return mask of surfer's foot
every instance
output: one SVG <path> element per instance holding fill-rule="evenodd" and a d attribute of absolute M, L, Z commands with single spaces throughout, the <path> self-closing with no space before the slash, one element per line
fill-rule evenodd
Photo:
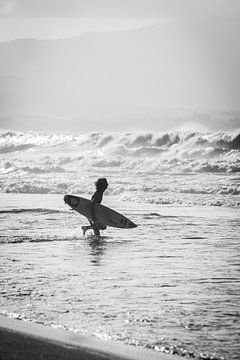
<path fill-rule="evenodd" d="M 88 228 L 87 226 L 82 226 L 83 236 L 85 236 L 85 234 Z"/>

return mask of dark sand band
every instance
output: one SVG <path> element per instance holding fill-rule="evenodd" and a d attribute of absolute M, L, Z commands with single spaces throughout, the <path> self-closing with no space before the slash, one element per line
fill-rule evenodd
<path fill-rule="evenodd" d="M 85 360 L 143 360 L 180 360 L 178 356 L 161 353 L 157 353 L 151 350 L 143 349 L 137 349 L 131 346 L 102 341 L 96 339 L 84 336 L 67 331 L 56 329 L 46 326 L 19 320 L 14 320 L 0 315 L 0 360 L 7 360 L 12 359 L 19 360 L 44 360 L 61 360 L 65 359 L 72 360 L 78 359 Z"/>

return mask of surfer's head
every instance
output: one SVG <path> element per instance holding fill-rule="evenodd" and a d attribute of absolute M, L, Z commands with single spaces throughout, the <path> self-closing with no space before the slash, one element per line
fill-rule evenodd
<path fill-rule="evenodd" d="M 107 179 L 105 178 L 99 178 L 95 183 L 96 189 L 101 191 L 105 191 L 107 189 L 108 185 Z"/>

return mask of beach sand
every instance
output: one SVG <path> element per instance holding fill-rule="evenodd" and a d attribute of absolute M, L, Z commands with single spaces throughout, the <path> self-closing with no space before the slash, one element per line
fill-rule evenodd
<path fill-rule="evenodd" d="M 21 321 L 9 319 L 10 318 L 0 317 L 0 354 L 2 359 L 29 359 L 40 360 L 44 359 L 59 360 L 67 359 L 106 360 L 143 360 L 147 359 L 152 360 L 177 360 L 176 356 L 167 355 L 162 353 L 156 353 L 150 350 L 134 349 L 133 347 L 96 340 L 97 339 L 78 335 L 66 331 L 53 329 L 53 328 Z"/>

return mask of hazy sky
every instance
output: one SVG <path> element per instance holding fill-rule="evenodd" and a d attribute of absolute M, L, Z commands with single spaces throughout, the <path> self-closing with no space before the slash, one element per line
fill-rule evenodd
<path fill-rule="evenodd" d="M 135 28 L 141 26 L 157 23 L 173 21 L 181 23 L 191 34 L 191 28 L 196 21 L 203 26 L 205 22 L 211 22 L 219 32 L 219 38 L 227 36 L 228 31 L 231 31 L 232 25 L 228 30 L 228 25 L 234 22 L 240 30 L 240 0 L 0 0 L 0 41 L 4 41 L 12 39 L 25 37 L 50 38 L 65 37 L 79 34 L 89 30 L 99 31 L 123 29 Z"/>
<path fill-rule="evenodd" d="M 62 38 L 80 35 L 85 32 L 110 32 L 122 30 L 139 29 L 148 26 L 156 26 L 156 35 L 153 30 L 146 59 L 143 65 L 146 70 L 149 60 L 149 71 L 145 73 L 146 89 L 142 83 L 139 87 L 137 73 L 135 78 L 129 72 L 129 81 L 128 88 L 123 88 L 120 77 L 116 78 L 118 82 L 114 83 L 108 73 L 105 87 L 100 93 L 96 91 L 103 85 L 101 76 L 98 84 L 96 79 L 89 84 L 89 96 L 84 101 L 93 104 L 96 98 L 102 98 L 107 106 L 112 104 L 106 103 L 105 99 L 111 98 L 113 104 L 121 104 L 121 98 L 126 102 L 122 105 L 151 105 L 170 108 L 179 107 L 195 109 L 200 108 L 214 108 L 240 110 L 240 0 L 0 0 L 0 42 L 23 38 L 52 39 Z M 102 56 L 103 70 L 108 72 Z M 138 50 L 142 47 L 140 38 Z M 128 96 L 128 101 L 124 100 L 124 95 Z M 56 93 L 60 84 L 56 84 Z M 0 76 L 7 75 L 0 71 Z M 129 69 L 124 65 L 123 71 Z M 29 56 L 26 61 L 32 62 Z M 80 101 L 75 94 L 76 102 Z M 120 60 L 125 61 L 124 55 Z M 109 91 L 107 85 L 112 86 Z M 66 98 L 66 103 L 71 100 Z"/>

